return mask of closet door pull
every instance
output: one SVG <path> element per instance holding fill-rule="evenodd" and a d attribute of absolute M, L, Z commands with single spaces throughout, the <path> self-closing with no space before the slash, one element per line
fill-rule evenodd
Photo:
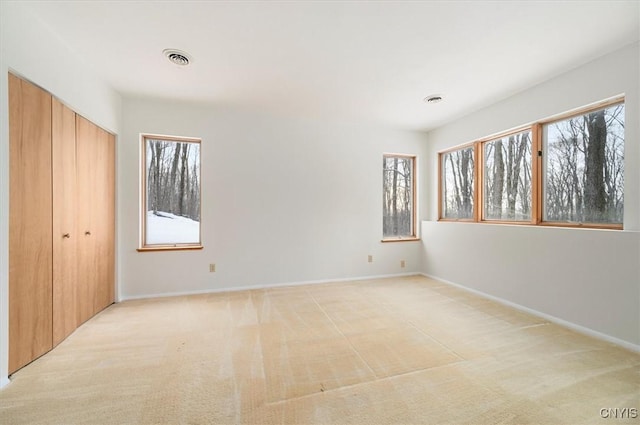
<path fill-rule="evenodd" d="M 61 236 L 64 238 L 70 238 L 70 234 L 68 233 L 66 233 Z"/>
<path fill-rule="evenodd" d="M 85 235 L 91 235 L 91 232 L 89 231 L 85 231 Z"/>

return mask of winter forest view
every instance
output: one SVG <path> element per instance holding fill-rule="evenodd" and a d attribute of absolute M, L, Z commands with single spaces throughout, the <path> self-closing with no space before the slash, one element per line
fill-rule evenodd
<path fill-rule="evenodd" d="M 168 140 L 146 139 L 145 144 L 147 195 L 146 238 L 146 245 L 159 244 L 200 244 L 200 144 L 195 142 L 184 142 Z"/>
<path fill-rule="evenodd" d="M 484 218 L 491 220 L 504 220 L 515 221 L 531 219 L 531 153 L 532 145 L 531 132 L 528 131 L 484 143 L 484 165 Z"/>
<path fill-rule="evenodd" d="M 565 221 L 599 223 L 623 223 L 624 200 L 624 104 L 619 104 L 574 118 L 558 122 L 544 127 L 545 162 L 544 209 L 544 219 L 550 221 Z"/>
<path fill-rule="evenodd" d="M 619 224 L 623 222 L 624 202 L 624 103 L 619 103 L 580 115 L 542 125 L 541 175 L 536 180 L 532 162 L 535 143 L 530 129 L 491 140 L 480 142 L 440 154 L 442 218 L 474 220 L 476 186 L 479 177 L 480 207 L 483 220 L 521 221 L 529 222 L 535 217 L 533 191 L 538 186 L 542 192 L 542 220 L 551 222 Z M 164 140 L 145 138 L 146 190 L 145 245 L 200 244 L 200 144 L 196 141 Z M 414 237 L 414 157 L 399 155 L 383 155 L 383 238 Z M 481 158 L 476 158 L 476 146 L 480 147 Z"/>
<path fill-rule="evenodd" d="M 443 175 L 442 178 L 442 185 L 443 217 L 459 219 L 469 219 L 473 218 L 474 203 L 474 181 L 475 171 L 474 147 L 470 147 L 443 154 L 441 158 Z"/>
<path fill-rule="evenodd" d="M 383 159 L 383 237 L 414 236 L 413 221 L 413 179 L 414 157 L 409 157 L 385 155 Z"/>
<path fill-rule="evenodd" d="M 542 180 L 544 221 L 592 223 L 622 223 L 624 206 L 624 104 L 618 104 L 567 119 L 543 125 L 543 161 Z M 482 182 L 483 218 L 487 220 L 530 221 L 532 216 L 532 137 L 530 129 L 526 131 L 483 143 Z M 440 157 L 442 170 L 442 217 L 452 219 L 474 219 L 475 168 L 477 164 L 473 145 L 458 150 L 444 153 Z"/>

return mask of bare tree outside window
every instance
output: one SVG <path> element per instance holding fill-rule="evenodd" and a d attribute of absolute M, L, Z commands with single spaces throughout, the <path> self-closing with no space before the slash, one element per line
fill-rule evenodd
<path fill-rule="evenodd" d="M 411 156 L 395 155 L 383 155 L 383 238 L 415 237 L 414 212 L 414 189 L 415 185 L 414 180 L 415 157 Z"/>
<path fill-rule="evenodd" d="M 144 246 L 160 245 L 177 246 L 200 245 L 200 141 L 196 139 L 160 138 L 145 136 L 143 140 L 143 146 L 145 169 L 145 211 L 143 211 Z"/>
<path fill-rule="evenodd" d="M 591 223 L 622 223 L 624 207 L 624 124 L 625 108 L 624 104 L 617 104 L 597 110 L 578 116 L 544 125 L 543 129 L 544 145 L 544 221 Z"/>
<path fill-rule="evenodd" d="M 509 135 L 483 144 L 484 159 L 483 178 L 483 217 L 488 220 L 531 221 L 532 195 L 532 144 L 531 131 L 527 130 L 516 134 Z"/>
<path fill-rule="evenodd" d="M 447 219 L 474 219 L 474 183 L 475 167 L 474 148 L 471 146 L 466 148 L 440 154 L 441 167 L 442 173 L 441 186 L 442 218 Z"/>

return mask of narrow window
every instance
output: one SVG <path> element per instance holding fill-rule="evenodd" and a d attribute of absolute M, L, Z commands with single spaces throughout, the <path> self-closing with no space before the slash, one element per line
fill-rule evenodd
<path fill-rule="evenodd" d="M 545 124 L 543 128 L 543 178 L 543 221 L 567 223 L 608 224 L 621 225 L 623 221 L 624 201 L 624 123 L 625 107 L 622 102 L 565 119 Z"/>
<path fill-rule="evenodd" d="M 475 177 L 475 150 L 473 145 L 459 149 L 440 154 L 440 185 L 441 219 L 474 220 L 475 185 L 474 183 Z"/>
<path fill-rule="evenodd" d="M 201 194 L 200 175 L 200 140 L 189 138 L 143 135 L 142 140 L 142 175 L 141 250 L 166 249 L 201 249 L 200 222 L 201 217 L 200 198 Z"/>
<path fill-rule="evenodd" d="M 399 240 L 408 238 L 416 239 L 415 224 L 415 156 L 386 154 L 383 157 L 383 240 Z"/>
<path fill-rule="evenodd" d="M 531 221 L 532 215 L 532 144 L 531 129 L 519 133 L 504 136 L 484 143 L 482 148 L 484 160 L 483 175 L 483 212 L 482 216 L 484 220 L 515 221 Z"/>

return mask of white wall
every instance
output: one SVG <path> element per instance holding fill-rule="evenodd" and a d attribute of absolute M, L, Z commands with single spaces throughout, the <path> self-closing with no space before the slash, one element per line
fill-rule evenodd
<path fill-rule="evenodd" d="M 491 295 L 604 335 L 640 349 L 640 213 L 640 71 L 639 47 L 636 43 L 557 77 L 522 93 L 428 133 L 428 172 L 426 176 L 428 221 L 423 222 L 424 273 Z M 440 150 L 586 105 L 622 93 L 626 94 L 625 160 L 625 202 L 624 231 L 615 231 L 490 225 L 486 224 L 437 222 L 437 154 Z"/>
<path fill-rule="evenodd" d="M 76 111 L 92 121 L 116 134 L 119 133 L 121 101 L 119 95 L 100 79 L 90 67 L 77 57 L 51 32 L 37 20 L 30 16 L 23 3 L 1 1 L 0 6 L 0 263 L 0 388 L 8 383 L 8 244 L 9 178 L 8 86 L 7 72 L 11 71 L 29 80 L 51 92 Z"/>
<path fill-rule="evenodd" d="M 325 120 L 284 117 L 229 108 L 146 100 L 125 99 L 123 106 L 123 128 L 119 153 L 119 258 L 121 270 L 120 298 L 127 298 L 187 292 L 210 291 L 267 285 L 419 272 L 422 246 L 419 242 L 382 243 L 382 156 L 384 152 L 417 154 L 422 161 L 425 134 L 391 130 L 369 125 L 331 123 Z M 139 225 L 139 159 L 140 133 L 147 133 L 202 137 L 202 251 L 137 252 Z M 217 265 L 216 273 L 208 273 L 209 262 Z M 406 268 L 400 268 L 400 260 L 407 260 Z M 367 263 L 367 255 L 373 255 L 373 263 Z"/>

